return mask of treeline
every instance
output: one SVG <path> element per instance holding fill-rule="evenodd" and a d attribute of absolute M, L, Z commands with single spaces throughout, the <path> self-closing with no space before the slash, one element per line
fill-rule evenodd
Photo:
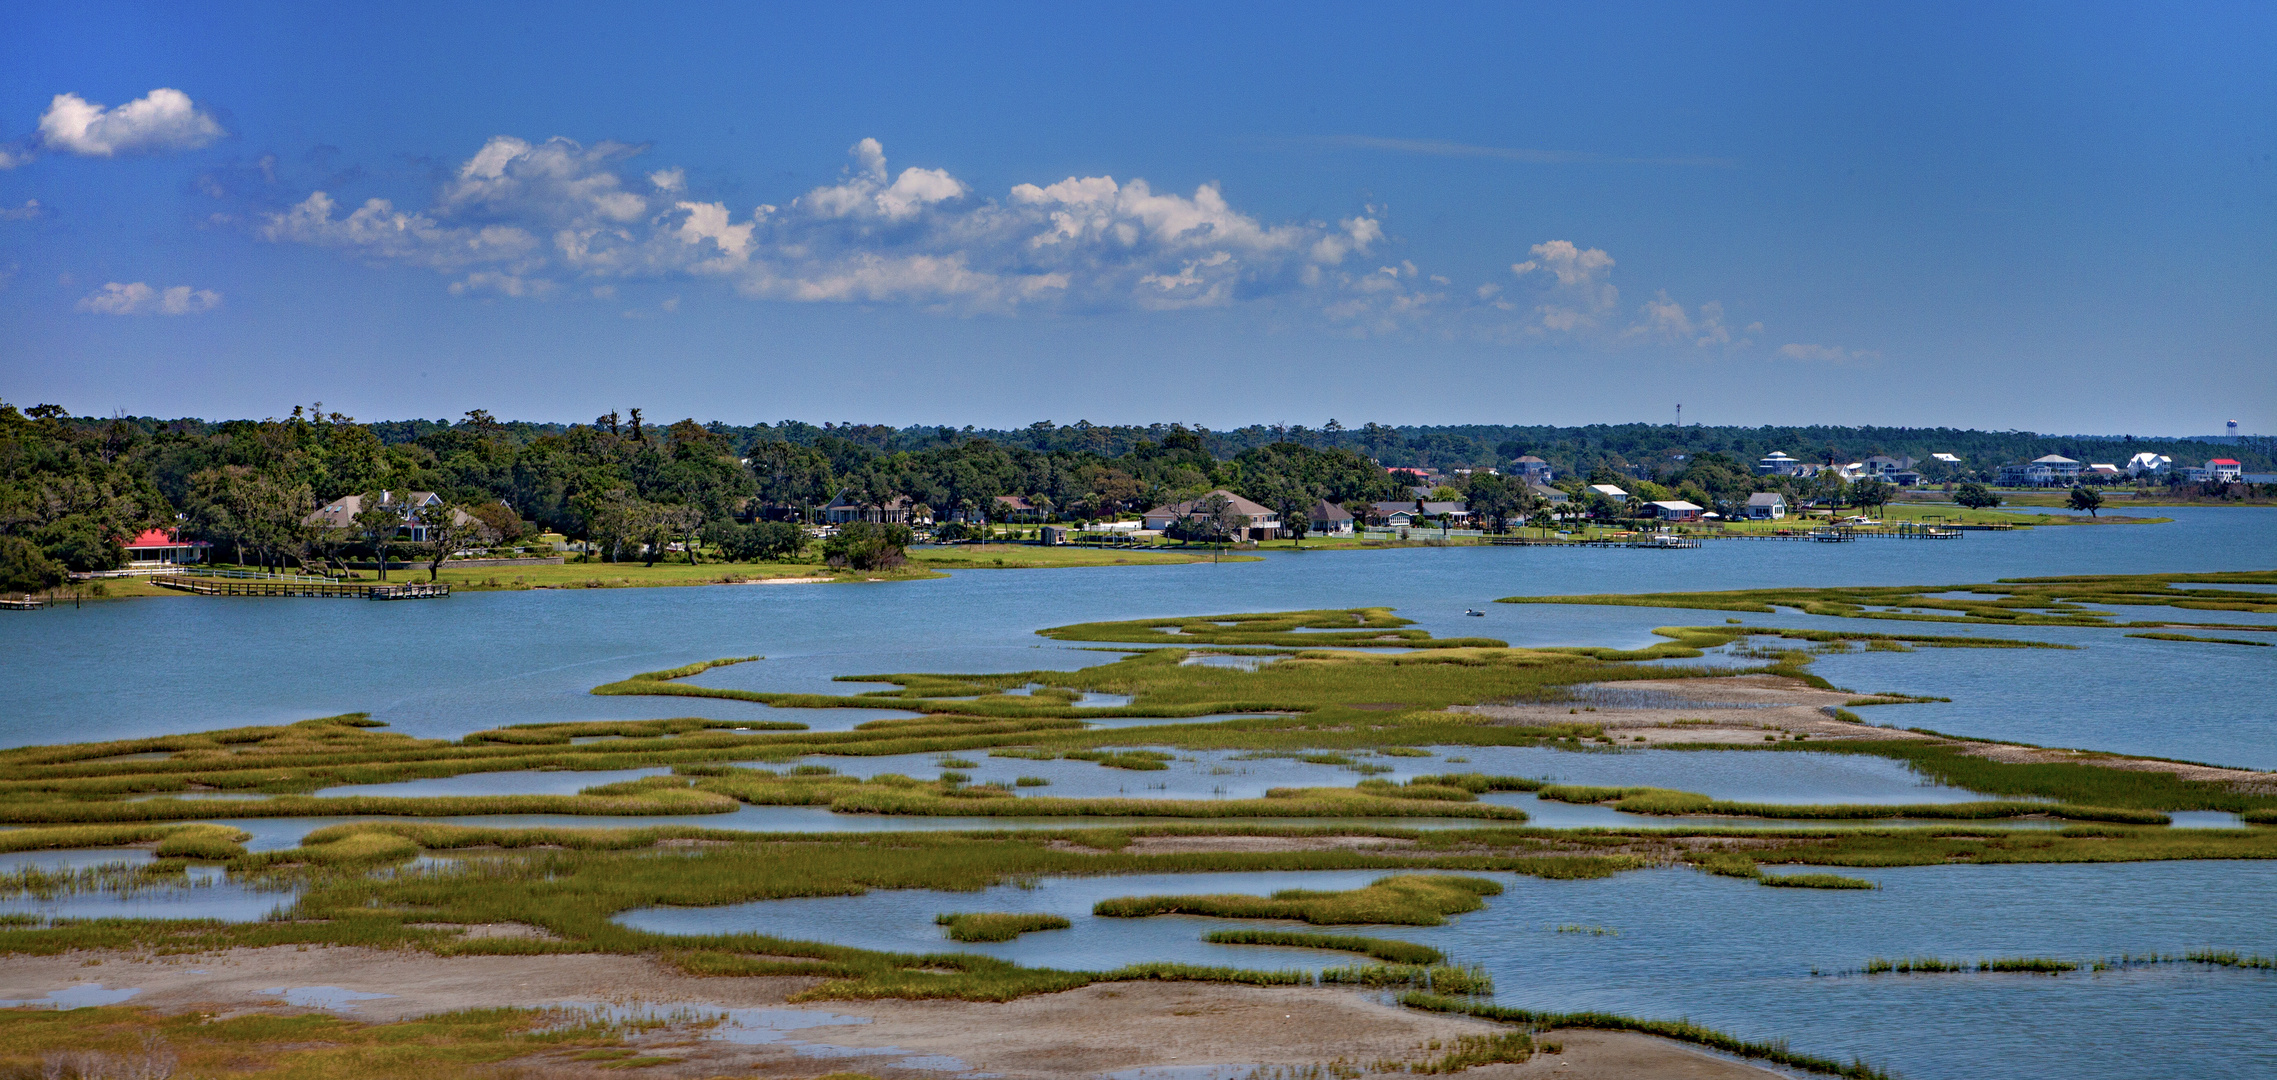
<path fill-rule="evenodd" d="M 908 509 L 941 520 L 1003 520 L 999 496 L 1023 496 L 1042 514 L 1063 519 L 1107 518 L 1225 488 L 1296 520 L 1319 499 L 1347 506 L 1414 498 L 1405 480 L 1384 468 L 1505 468 L 1521 453 L 1548 459 L 1567 486 L 1583 479 L 1616 482 L 1648 497 L 1663 493 L 1726 511 L 1752 491 L 1779 488 L 1799 497 L 1841 497 L 1831 477 L 1808 483 L 1754 477 L 1752 461 L 1774 449 L 1808 460 L 1857 460 L 1871 454 L 1959 453 L 1970 471 L 2053 452 L 2089 461 L 2121 461 L 2143 449 L 2190 463 L 2215 454 L 2214 444 L 2171 440 L 2096 439 L 1943 429 L 1802 427 L 1753 429 L 1626 425 L 1531 427 L 1254 426 L 1223 432 L 1180 426 L 1033 425 L 1013 431 L 790 422 L 742 427 L 690 419 L 655 426 L 637 408 L 575 425 L 505 422 L 477 409 L 457 421 L 360 421 L 314 405 L 282 419 L 222 421 L 73 417 L 52 404 L 24 410 L 0 402 L 0 577 L 112 568 L 125 560 L 120 541 L 155 526 L 214 544 L 228 562 L 276 564 L 335 554 L 354 537 L 311 529 L 309 512 L 347 495 L 432 490 L 480 523 L 451 533 L 455 542 L 510 541 L 539 528 L 598 543 L 614 557 L 679 541 L 763 555 L 795 550 L 800 535 L 734 524 L 755 518 L 809 520 L 834 498 L 865 507 Z M 1524 484 L 1456 479 L 1454 494 L 1497 526 L 1540 509 Z M 2265 438 L 2218 450 L 2265 471 L 2275 448 Z"/>
<path fill-rule="evenodd" d="M 916 509 L 920 516 L 1001 522 L 1007 513 L 998 496 L 1021 496 L 1044 514 L 1066 518 L 1107 518 L 1223 487 L 1286 512 L 1301 512 L 1321 498 L 1342 504 L 1410 496 L 1403 482 L 1354 452 L 1279 442 L 1218 458 L 1203 435 L 1174 425 L 1113 455 L 1086 450 L 1029 448 L 948 431 L 921 448 L 887 449 L 819 428 L 797 431 L 800 441 L 686 419 L 659 427 L 635 409 L 568 426 L 506 424 L 477 409 L 457 423 L 362 423 L 315 405 L 282 419 L 227 421 L 76 418 L 51 405 L 22 410 L 0 402 L 0 539 L 0 562 L 45 560 L 62 570 L 107 570 L 124 562 L 120 541 L 148 528 L 179 528 L 185 538 L 212 542 L 229 562 L 270 564 L 301 562 L 354 546 L 356 536 L 311 527 L 309 514 L 342 496 L 431 490 L 480 521 L 484 539 L 510 541 L 539 528 L 598 543 L 610 555 L 700 540 L 763 556 L 797 549 L 791 535 L 735 524 L 756 517 L 810 520 L 834 499 L 864 507 Z"/>
<path fill-rule="evenodd" d="M 769 441 L 811 446 L 835 438 L 887 454 L 925 451 L 975 439 L 1042 453 L 1087 453 L 1112 459 L 1126 456 L 1145 443 L 1161 444 L 1176 432 L 1194 434 L 1213 458 L 1224 459 L 1277 443 L 1356 452 L 1385 466 L 1443 470 L 1502 466 L 1523 453 L 1541 457 L 1563 473 L 1587 474 L 1602 465 L 1624 473 L 1640 468 L 1658 471 L 1683 458 L 1716 452 L 1749 463 L 1775 451 L 1814 463 L 1854 462 L 1879 454 L 1929 460 L 1932 453 L 1955 453 L 1972 470 L 1995 472 L 1999 465 L 2055 453 L 2081 461 L 2121 464 L 2138 452 L 2159 453 L 2191 465 L 2219 455 L 2240 458 L 2252 472 L 2270 471 L 2277 458 L 2277 438 L 2254 437 L 2229 445 L 2188 438 L 2140 436 L 2060 436 L 2017 431 L 1816 425 L 1747 427 L 1637 424 L 1566 427 L 1542 425 L 1391 426 L 1370 422 L 1347 428 L 1333 419 L 1321 426 L 1255 425 L 1223 431 L 1169 424 L 1103 426 L 1081 421 L 1065 426 L 1046 421 L 1015 429 L 786 422 L 741 426 L 712 422 L 706 428 L 740 446 Z M 416 442 L 430 432 L 458 427 L 455 421 L 407 420 L 369 424 L 385 443 Z M 517 440 L 568 432 L 571 424 L 512 423 L 505 426 Z"/>

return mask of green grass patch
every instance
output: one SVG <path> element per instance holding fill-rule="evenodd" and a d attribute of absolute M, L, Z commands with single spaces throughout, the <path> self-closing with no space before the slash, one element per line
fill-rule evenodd
<path fill-rule="evenodd" d="M 1492 638 L 1434 638 L 1427 630 L 1407 629 L 1414 621 L 1392 615 L 1391 609 L 1381 607 L 1183 617 L 1074 624 L 1037 631 L 1042 636 L 1060 640 L 1182 646 L 1276 646 L 1302 648 L 1456 648 L 1503 647 L 1506 643 Z"/>
<path fill-rule="evenodd" d="M 2150 632 L 2128 634 L 2127 637 L 2167 641 L 2196 642 L 2261 647 L 2271 646 L 2273 642 L 2231 638 L 2206 637 L 2172 633 Z"/>
<path fill-rule="evenodd" d="M 2277 597 L 2219 588 L 2192 589 L 2190 585 L 2277 584 L 2277 570 L 2202 574 L 2099 575 L 2014 579 L 1981 584 L 1747 589 L 1725 591 L 1506 597 L 1498 602 L 1662 607 L 1771 613 L 1782 608 L 1827 617 L 2010 625 L 2115 626 L 2206 626 L 2210 624 L 2158 620 L 2121 623 L 2081 605 L 2170 607 L 2188 610 L 2258 612 L 2277 612 Z M 1894 635 L 1887 640 L 1913 640 Z"/>
<path fill-rule="evenodd" d="M 1264 897 L 1237 894 L 1129 897 L 1099 901 L 1093 914 L 1104 917 L 1143 917 L 1170 913 L 1228 918 L 1294 919 L 1314 924 L 1339 925 L 1362 924 L 1441 925 L 1447 915 L 1476 910 L 1484 906 L 1483 896 L 1499 895 L 1503 886 L 1489 879 L 1455 876 L 1394 875 L 1359 889 L 1339 891 L 1283 890 Z"/>
<path fill-rule="evenodd" d="M 1484 1019 L 1529 1025 L 1537 1031 L 1564 1028 L 1633 1031 L 1700 1045 L 1738 1056 L 1829 1075 L 1867 1080 L 1890 1080 L 1887 1073 L 1858 1059 L 1847 1063 L 1790 1049 L 1784 1041 L 1748 1040 L 1684 1020 L 1652 1020 L 1600 1012 L 1560 1013 L 1512 1008 L 1418 991 L 1405 994 L 1399 1000 L 1408 1007 L 1466 1015 Z"/>
<path fill-rule="evenodd" d="M 1213 930 L 1204 935 L 1203 940 L 1214 944 L 1273 946 L 1319 949 L 1357 953 L 1391 964 L 1430 966 L 1441 963 L 1445 956 L 1438 950 L 1426 945 L 1395 939 L 1289 931 L 1241 930 Z"/>
<path fill-rule="evenodd" d="M 1759 883 L 1766 886 L 1779 887 L 1841 890 L 1876 890 L 1880 887 L 1872 881 L 1827 873 L 1807 873 L 1782 875 L 1762 874 L 1758 878 Z"/>
<path fill-rule="evenodd" d="M 936 916 L 936 924 L 946 927 L 946 933 L 953 941 L 985 943 L 1010 941 L 1026 933 L 1070 928 L 1072 924 L 1066 917 L 1037 913 L 944 913 Z"/>

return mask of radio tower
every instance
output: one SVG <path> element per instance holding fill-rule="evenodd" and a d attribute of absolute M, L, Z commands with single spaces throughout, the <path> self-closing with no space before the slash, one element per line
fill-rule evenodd
<path fill-rule="evenodd" d="M 1678 403 L 1675 408 L 1676 422 L 1676 426 L 1680 428 L 1682 425 L 1682 421 L 1681 417 L 1682 407 L 1681 403 Z"/>

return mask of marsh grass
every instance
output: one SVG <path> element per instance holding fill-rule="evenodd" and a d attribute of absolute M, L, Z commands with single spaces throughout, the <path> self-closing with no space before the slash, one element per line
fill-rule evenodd
<path fill-rule="evenodd" d="M 961 942 L 986 943 L 1010 941 L 1026 933 L 1070 928 L 1072 923 L 1063 916 L 1037 913 L 943 913 L 935 917 L 936 924 L 945 927 L 948 938 Z"/>
<path fill-rule="evenodd" d="M 1748 589 L 1718 592 L 1607 594 L 1502 598 L 1499 602 L 1661 607 L 1770 613 L 1785 608 L 1819 616 L 1913 621 L 2105 627 L 2230 626 L 2162 620 L 2119 623 L 2079 606 L 2163 606 L 2189 610 L 2277 612 L 2277 599 L 2226 589 L 2189 589 L 2190 584 L 2277 584 L 2277 571 L 2251 571 L 2207 574 L 2104 575 L 2011 579 L 1989 584 Z"/>
<path fill-rule="evenodd" d="M 115 1006 L 69 1010 L 3 1010 L 0 1020 L 0 1077 L 108 1078 L 230 1075 L 251 1071 L 280 1076 L 371 1080 L 470 1080 L 499 1077 L 498 1062 L 551 1054 L 569 1058 L 600 1051 L 621 1062 L 635 1052 L 623 1048 L 627 1037 L 660 1025 L 636 1021 L 613 1021 L 542 1009 L 480 1009 L 434 1015 L 396 1023 L 370 1024 L 319 1013 L 294 1016 L 190 1013 L 170 1016 L 151 1010 Z"/>
<path fill-rule="evenodd" d="M 1204 934 L 1203 941 L 1216 944 L 1271 946 L 1308 948 L 1359 953 L 1390 964 L 1429 966 L 1439 964 L 1445 957 L 1440 951 L 1429 946 L 1397 939 L 1287 931 L 1249 930 L 1217 930 Z"/>
<path fill-rule="evenodd" d="M 1500 894 L 1503 886 L 1489 879 L 1455 876 L 1394 875 L 1355 890 L 1334 891 L 1284 890 L 1262 897 L 1236 894 L 1132 897 L 1103 900 L 1094 906 L 1094 915 L 1105 917 L 1140 917 L 1168 914 L 1200 915 L 1209 917 L 1294 919 L 1313 924 L 1344 925 L 1356 924 L 1441 925 L 1447 916 L 1483 908 L 1483 897 Z"/>
<path fill-rule="evenodd" d="M 2247 639 L 2208 637 L 2170 633 L 2147 632 L 2127 634 L 2126 637 L 2166 641 L 2213 643 L 2246 646 L 2267 647 L 2277 643 Z"/>
<path fill-rule="evenodd" d="M 1413 621 L 1392 615 L 1390 608 L 1355 608 L 1134 620 L 1076 624 L 1037 631 L 1042 636 L 1062 640 L 1184 646 L 1201 645 L 1365 648 L 1378 647 L 1415 648 L 1502 647 L 1502 641 L 1483 638 L 1436 639 L 1425 630 L 1406 629 Z"/>
<path fill-rule="evenodd" d="M 1808 873 L 1779 875 L 1760 874 L 1757 879 L 1763 886 L 1841 890 L 1876 890 L 1881 887 L 1872 881 L 1827 873 Z"/>
<path fill-rule="evenodd" d="M 2006 973 L 2059 974 L 2082 970 L 2097 972 L 2134 967 L 2191 964 L 2252 970 L 2277 970 L 2277 958 L 2219 950 L 2206 949 L 2180 954 L 2130 954 L 2078 961 L 2049 957 L 2012 957 L 1957 961 L 1931 957 L 1917 957 L 1894 960 L 1876 957 L 1857 970 L 1831 973 L 1835 975 Z"/>
<path fill-rule="evenodd" d="M 1471 996 L 1492 996 L 1494 980 L 1481 968 L 1473 966 L 1392 964 L 1366 964 L 1324 969 L 1317 976 L 1321 985 L 1354 985 L 1382 989 L 1396 988 L 1425 990 L 1443 994 Z"/>
<path fill-rule="evenodd" d="M 2051 800 L 2066 807 L 2091 807 L 2151 810 L 2213 810 L 2249 814 L 2258 810 L 2277 810 L 2277 795 L 2239 790 L 2223 783 L 2186 780 L 2168 772 L 2114 767 L 2103 763 L 2129 760 L 2116 755 L 2077 754 L 2073 760 L 2056 762 L 2002 762 L 1972 754 L 1960 741 L 1949 738 L 1813 742 L 1801 747 L 1780 746 L 1780 750 L 1866 754 L 1902 761 L 1918 774 L 1937 783 L 1995 795 Z"/>
<path fill-rule="evenodd" d="M 1862 1080 L 1890 1080 L 1889 1074 L 1858 1059 L 1847 1064 L 1820 1056 L 1792 1050 L 1784 1040 L 1748 1040 L 1684 1020 L 1651 1020 L 1600 1012 L 1562 1013 L 1525 1010 L 1416 991 L 1401 995 L 1401 1004 L 1414 1008 L 1467 1015 L 1483 1019 L 1528 1025 L 1536 1031 L 1564 1028 L 1634 1031 L 1704 1046 L 1730 1054 L 1824 1074 Z"/>

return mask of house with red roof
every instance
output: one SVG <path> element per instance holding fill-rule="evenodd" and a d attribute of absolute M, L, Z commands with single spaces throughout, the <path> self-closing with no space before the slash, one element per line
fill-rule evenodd
<path fill-rule="evenodd" d="M 148 529 L 124 543 L 128 558 L 128 569 L 155 569 L 205 561 L 210 545 L 202 541 L 183 542 L 179 538 L 178 531 Z"/>
<path fill-rule="evenodd" d="M 2220 482 L 2239 482 L 2242 478 L 2242 465 L 2239 460 L 2227 458 L 2208 459 L 2204 467 L 2210 479 Z"/>

